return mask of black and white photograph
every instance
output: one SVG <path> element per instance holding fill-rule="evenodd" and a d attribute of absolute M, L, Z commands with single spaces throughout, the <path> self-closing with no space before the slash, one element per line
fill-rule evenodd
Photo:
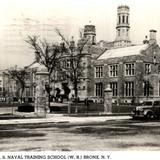
<path fill-rule="evenodd" d="M 114 160 L 118 160 L 118 156 L 108 153 L 120 151 L 124 153 L 131 152 L 138 152 L 135 156 L 143 151 L 146 158 L 148 153 L 153 153 L 148 158 L 154 153 L 159 156 L 160 146 L 159 140 L 160 138 L 160 2 L 156 0 L 48 0 L 0 0 L 0 159 L 83 159 L 88 160 L 93 159 Z M 4 152 L 14 153 L 47 152 L 58 152 L 67 154 L 56 155 L 52 154 L 44 155 L 5 155 Z M 68 155 L 72 151 L 76 151 L 75 155 Z M 79 151 L 83 155 L 76 155 Z M 94 154 L 87 154 L 88 151 Z M 127 157 L 129 160 L 133 157 Z M 96 154 L 99 152 L 104 154 Z M 121 159 L 125 160 L 125 156 Z"/>

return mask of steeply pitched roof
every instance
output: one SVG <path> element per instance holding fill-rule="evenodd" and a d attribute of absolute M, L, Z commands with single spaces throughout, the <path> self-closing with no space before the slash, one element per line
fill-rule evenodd
<path fill-rule="evenodd" d="M 136 55 L 140 55 L 142 50 L 146 50 L 148 48 L 148 44 L 142 44 L 144 45 L 128 46 L 130 47 L 119 48 L 106 50 L 103 54 L 98 57 L 98 60 L 113 58 L 120 57 L 129 56 Z"/>
<path fill-rule="evenodd" d="M 102 47 L 101 47 L 94 45 L 92 47 L 91 45 L 90 52 L 91 53 L 93 58 L 95 58 L 95 59 L 100 55 L 107 49 Z"/>

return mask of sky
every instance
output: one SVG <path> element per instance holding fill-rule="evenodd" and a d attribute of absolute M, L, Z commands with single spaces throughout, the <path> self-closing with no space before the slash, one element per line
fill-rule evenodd
<path fill-rule="evenodd" d="M 60 42 L 60 39 L 55 32 L 55 28 L 58 28 L 69 41 L 73 35 L 75 40 L 77 40 L 79 36 L 79 30 L 83 28 L 85 24 L 89 24 L 89 21 L 96 26 L 97 41 L 102 40 L 110 41 L 114 41 L 116 32 L 117 8 L 120 5 L 128 5 L 130 8 L 130 38 L 133 44 L 141 44 L 145 36 L 145 35 L 149 35 L 149 29 L 157 29 L 157 41 L 160 42 L 160 1 L 156 0 L 0 0 L 0 69 L 3 69 L 11 67 L 15 65 L 22 66 L 28 65 L 33 62 L 34 58 L 34 51 L 30 50 L 28 45 L 25 41 L 28 35 L 39 35 L 42 39 L 44 38 L 51 42 Z"/>

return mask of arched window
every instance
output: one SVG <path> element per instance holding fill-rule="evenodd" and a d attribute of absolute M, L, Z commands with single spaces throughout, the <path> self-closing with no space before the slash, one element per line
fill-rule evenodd
<path fill-rule="evenodd" d="M 92 39 L 92 43 L 94 46 L 95 42 L 95 36 L 93 36 Z"/>
<path fill-rule="evenodd" d="M 124 24 L 125 22 L 125 16 L 123 14 L 122 21 Z"/>
<path fill-rule="evenodd" d="M 126 16 L 126 22 L 128 25 L 128 16 Z"/>

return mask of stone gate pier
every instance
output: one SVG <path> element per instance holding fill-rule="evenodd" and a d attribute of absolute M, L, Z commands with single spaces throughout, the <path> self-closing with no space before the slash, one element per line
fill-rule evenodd
<path fill-rule="evenodd" d="M 46 113 L 48 109 L 48 104 L 47 106 L 48 99 L 48 95 L 45 88 L 45 85 L 49 83 L 49 73 L 48 73 L 46 68 L 41 68 L 36 72 L 35 79 L 36 86 L 35 89 L 35 113 L 37 116 L 38 117 L 46 117 Z"/>
<path fill-rule="evenodd" d="M 104 92 L 104 113 L 112 113 L 112 90 L 108 85 Z"/>

